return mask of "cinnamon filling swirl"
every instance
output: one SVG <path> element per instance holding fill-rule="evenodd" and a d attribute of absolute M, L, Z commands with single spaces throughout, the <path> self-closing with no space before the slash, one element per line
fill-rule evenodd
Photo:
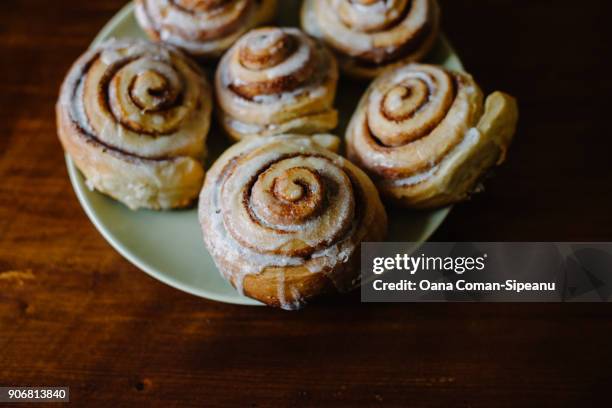
<path fill-rule="evenodd" d="M 169 43 L 182 48 L 194 55 L 205 57 L 215 57 L 231 46 L 239 36 L 250 28 L 270 20 L 275 13 L 277 0 L 136 0 L 136 13 L 137 21 L 153 39 Z"/>
<path fill-rule="evenodd" d="M 237 139 L 250 135 L 264 135 L 284 133 L 291 131 L 306 133 L 323 132 L 331 129 L 337 125 L 337 113 L 333 107 L 338 76 L 336 64 L 333 57 L 326 49 L 297 29 L 289 28 L 261 28 L 247 33 L 224 55 L 217 69 L 216 78 L 217 97 L 221 108 L 222 122 L 230 135 Z"/>
<path fill-rule="evenodd" d="M 323 39 L 335 50 L 340 57 L 341 66 L 350 74 L 360 77 L 375 77 L 384 66 L 403 61 L 417 61 L 423 58 L 433 45 L 439 26 L 439 10 L 436 0 L 306 0 L 303 5 L 302 14 L 302 25 L 309 34 Z"/>
<path fill-rule="evenodd" d="M 372 94 L 368 107 L 367 118 L 368 127 L 371 134 L 381 147 L 398 147 L 412 142 L 428 135 L 445 119 L 455 99 L 457 90 L 457 81 L 451 74 L 445 71 L 439 71 L 432 75 L 416 72 L 407 75 L 397 83 L 391 83 L 387 86 L 376 90 Z"/>
<path fill-rule="evenodd" d="M 210 87 L 200 69 L 176 49 L 154 44 L 140 40 L 110 40 L 88 51 L 76 61 L 63 83 L 56 107 L 59 137 L 66 151 L 86 178 L 89 186 L 122 202 L 130 208 L 168 209 L 184 207 L 192 203 L 202 185 L 204 173 L 205 140 L 209 129 L 212 106 Z"/>
<path fill-rule="evenodd" d="M 415 64 L 396 71 L 379 80 L 369 89 L 361 117 L 363 129 L 358 139 L 365 155 L 373 155 L 377 157 L 376 171 L 386 178 L 400 179 L 433 169 L 457 145 L 463 140 L 466 131 L 476 123 L 482 108 L 472 108 L 469 99 L 483 100 L 475 83 L 464 80 L 462 76 L 437 67 Z"/>
<path fill-rule="evenodd" d="M 514 98 L 498 92 L 487 98 L 486 107 L 482 92 L 469 74 L 449 71 L 439 66 L 416 64 L 409 64 L 386 72 L 371 84 L 350 121 L 347 131 L 347 147 L 349 156 L 376 177 L 379 188 L 384 195 L 406 206 L 424 208 L 440 206 L 465 199 L 487 169 L 503 160 L 515 129 L 518 112 Z"/>
<path fill-rule="evenodd" d="M 350 163 L 315 143 L 313 138 L 300 135 L 279 135 L 266 137 L 245 139 L 235 145 L 212 167 L 200 197 L 200 215 L 205 241 L 222 273 L 240 290 L 267 303 L 289 308 L 299 307 L 306 300 L 331 286 L 342 292 L 355 286 L 358 271 L 350 268 L 358 257 L 359 245 L 367 236 L 372 240 L 381 239 L 386 230 L 386 215 L 373 185 L 364 173 Z"/>
<path fill-rule="evenodd" d="M 344 171 L 327 158 L 321 156 L 304 154 L 275 157 L 267 162 L 248 179 L 241 172 L 241 167 L 235 168 L 223 185 L 221 195 L 223 202 L 230 203 L 223 211 L 224 223 L 233 238 L 243 246 L 265 253 L 298 257 L 305 257 L 335 242 L 347 232 L 354 217 L 355 200 L 352 183 Z M 245 182 L 239 187 L 234 184 L 238 179 Z"/>
<path fill-rule="evenodd" d="M 237 62 L 249 72 L 230 85 L 233 91 L 246 99 L 252 100 L 258 95 L 270 95 L 293 91 L 311 80 L 316 68 L 317 58 L 313 56 L 309 45 L 292 33 L 283 31 L 279 28 L 255 33 L 247 37 L 238 52 Z M 263 72 L 272 72 L 272 75 L 257 75 Z"/>
<path fill-rule="evenodd" d="M 164 160 L 179 154 L 194 154 L 198 156 L 203 155 L 203 147 L 197 146 L 197 140 L 201 140 L 207 131 L 210 110 L 209 89 L 200 71 L 173 51 L 142 42 L 116 41 L 104 44 L 100 49 L 85 55 L 78 64 L 79 68 L 68 79 L 62 102 L 69 110 L 72 122 L 88 137 L 95 140 L 107 148 L 119 153 L 150 160 Z M 184 83 L 196 84 L 187 88 Z"/>

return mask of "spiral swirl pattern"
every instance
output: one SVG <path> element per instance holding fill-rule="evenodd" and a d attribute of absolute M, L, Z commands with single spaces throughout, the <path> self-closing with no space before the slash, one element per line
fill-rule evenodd
<path fill-rule="evenodd" d="M 234 146 L 218 160 L 210 171 L 200 197 L 200 217 L 207 246 L 224 275 L 240 290 L 248 295 L 270 304 L 291 308 L 325 290 L 346 290 L 353 286 L 358 274 L 356 269 L 349 268 L 361 241 L 382 239 L 386 226 L 386 216 L 374 186 L 364 173 L 340 157 L 317 144 L 318 136 L 281 135 L 261 138 L 250 138 Z"/>
<path fill-rule="evenodd" d="M 119 199 L 131 207 L 165 208 L 184 205 L 193 200 L 202 181 L 203 173 L 202 161 L 205 154 L 205 139 L 210 125 L 211 103 L 211 89 L 198 67 L 175 49 L 133 40 L 117 41 L 111 40 L 87 52 L 75 63 L 63 84 L 57 110 L 60 137 L 66 149 L 94 187 Z"/>
<path fill-rule="evenodd" d="M 383 195 L 395 199 L 408 206 L 423 207 L 438 206 L 465 198 L 471 182 L 484 172 L 483 168 L 469 168 L 470 163 L 477 167 L 486 162 L 481 160 L 467 161 L 462 155 L 469 151 L 472 156 L 482 151 L 486 139 L 496 140 L 498 134 L 486 134 L 481 128 L 481 120 L 485 112 L 482 92 L 469 74 L 449 71 L 437 66 L 412 64 L 388 72 L 373 82 L 362 99 L 349 124 L 346 135 L 349 157 L 373 174 Z M 498 157 L 509 141 L 507 136 L 491 154 Z M 462 185 L 451 192 L 450 181 Z M 469 164 L 458 166 L 460 156 Z M 509 129 L 510 139 L 514 131 L 512 124 Z M 516 116 L 513 111 L 508 116 Z"/>
<path fill-rule="evenodd" d="M 277 0 L 137 0 L 135 12 L 138 22 L 153 40 L 162 41 L 181 48 L 196 57 L 209 58 L 214 58 L 219 56 L 227 49 L 245 32 L 251 28 L 269 21 L 273 18 L 276 12 Z"/>
<path fill-rule="evenodd" d="M 439 9 L 436 0 L 305 0 L 302 9 L 302 27 L 311 35 L 322 39 L 332 47 L 338 55 L 341 68 L 350 75 L 363 78 L 373 78 L 390 65 L 396 66 L 410 62 L 418 62 L 430 51 L 438 34 L 439 26 Z"/>
<path fill-rule="evenodd" d="M 238 140 L 251 135 L 262 136 L 292 132 L 307 134 L 329 131 L 337 125 L 337 112 L 333 107 L 338 77 L 335 59 L 327 50 L 297 29 L 287 28 L 262 28 L 251 31 L 241 38 L 222 58 L 216 73 L 216 89 L 221 112 L 221 121 L 229 135 Z"/>

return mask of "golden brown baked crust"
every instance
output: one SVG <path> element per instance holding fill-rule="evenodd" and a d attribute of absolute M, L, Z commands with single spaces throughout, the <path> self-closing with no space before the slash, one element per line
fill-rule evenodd
<path fill-rule="evenodd" d="M 362 98 L 347 128 L 346 139 L 349 158 L 368 171 L 374 178 L 383 196 L 403 206 L 418 208 L 438 207 L 460 201 L 468 197 L 483 174 L 491 167 L 503 161 L 514 134 L 518 117 L 518 107 L 513 97 L 497 91 L 487 98 L 485 105 L 482 92 L 471 76 L 465 73 L 453 72 L 432 65 L 410 64 L 387 72 L 373 82 Z"/>
<path fill-rule="evenodd" d="M 235 42 L 240 36 L 251 28 L 270 22 L 275 17 L 277 6 L 277 0 L 136 0 L 135 14 L 139 24 L 152 40 L 161 41 L 181 48 L 195 57 L 206 59 L 217 58 Z"/>
<path fill-rule="evenodd" d="M 269 305 L 290 309 L 299 308 L 309 300 L 324 293 L 350 290 L 359 284 L 359 253 L 361 241 L 381 241 L 386 234 L 387 217 L 375 187 L 366 174 L 345 159 L 327 149 L 338 144 L 333 135 L 278 135 L 259 138 L 248 138 L 232 146 L 217 160 L 208 173 L 200 197 L 199 216 L 206 245 L 223 275 L 240 291 Z"/>
<path fill-rule="evenodd" d="M 164 209 L 187 206 L 197 198 L 204 176 L 205 139 L 209 129 L 212 103 L 211 89 L 199 68 L 176 49 L 139 40 L 110 40 L 88 51 L 76 61 L 64 81 L 56 107 L 58 134 L 64 147 L 87 180 L 89 186 L 113 197 L 133 209 L 141 208 Z"/>
<path fill-rule="evenodd" d="M 220 121 L 226 131 L 233 139 L 238 140 L 248 136 L 263 136 L 295 132 L 302 134 L 311 134 L 329 131 L 337 125 L 337 112 L 333 107 L 338 77 L 336 62 L 332 54 L 320 44 L 295 28 L 272 28 L 268 27 L 253 30 L 246 34 L 223 56 L 216 72 L 215 83 Z"/>
<path fill-rule="evenodd" d="M 321 39 L 332 47 L 337 55 L 342 71 L 356 78 L 373 78 L 380 74 L 384 69 L 422 60 L 434 45 L 439 31 L 439 8 L 436 0 L 305 0 L 302 7 L 301 22 L 303 29 L 311 35 Z"/>

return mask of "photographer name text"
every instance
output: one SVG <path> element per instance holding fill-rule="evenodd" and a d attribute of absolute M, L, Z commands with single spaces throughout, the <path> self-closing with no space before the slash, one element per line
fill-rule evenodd
<path fill-rule="evenodd" d="M 452 279 L 447 281 L 423 279 L 403 279 L 393 282 L 388 282 L 381 279 L 372 280 L 372 286 L 375 291 L 404 291 L 449 292 L 453 291 L 466 292 L 511 292 L 518 293 L 532 291 L 553 291 L 557 290 L 555 282 L 526 282 L 510 279 L 499 282 L 474 282 L 467 279 Z M 419 272 L 444 272 L 459 276 L 463 275 L 468 272 L 480 272 L 486 270 L 487 253 L 472 257 L 455 257 L 449 256 L 445 257 L 420 255 L 412 256 L 405 254 L 397 254 L 392 257 L 377 257 L 373 259 L 372 271 L 377 277 L 387 271 L 399 271 L 413 276 Z"/>

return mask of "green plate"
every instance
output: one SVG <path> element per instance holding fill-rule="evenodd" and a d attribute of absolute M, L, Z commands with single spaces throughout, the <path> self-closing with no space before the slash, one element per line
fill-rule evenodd
<path fill-rule="evenodd" d="M 83 177 L 67 155 L 66 162 L 71 182 L 78 198 L 87 215 L 106 240 L 124 257 L 139 268 L 153 277 L 171 286 L 194 295 L 222 302 L 245 305 L 261 305 L 256 301 L 240 295 L 220 275 L 211 257 L 204 247 L 196 209 L 176 211 L 158 212 L 144 210 L 132 211 L 121 204 L 87 187 Z M 424 242 L 438 227 L 449 213 L 450 207 L 438 210 L 426 212 L 390 211 L 390 232 L 389 241 L 404 242 Z M 94 39 L 93 45 L 112 37 L 118 38 L 133 37 L 146 37 L 135 21 L 131 2 L 115 15 Z M 341 136 L 359 98 L 366 85 L 341 80 L 337 104 L 340 111 L 341 121 L 336 133 Z M 461 62 L 443 36 L 427 61 L 441 64 L 453 69 L 462 69 Z M 281 25 L 297 25 L 299 2 L 294 0 L 282 0 L 279 21 Z M 213 128 L 207 142 L 212 153 L 210 160 L 214 160 L 228 143 L 218 129 Z"/>

